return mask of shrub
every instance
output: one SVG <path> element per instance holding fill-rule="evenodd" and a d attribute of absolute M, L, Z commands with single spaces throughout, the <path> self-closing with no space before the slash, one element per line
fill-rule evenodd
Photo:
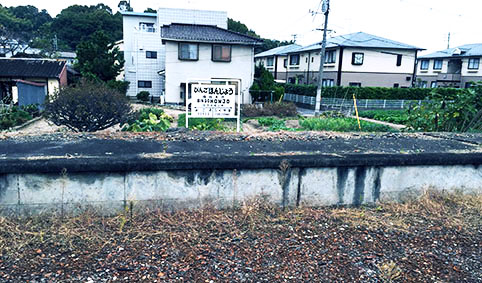
<path fill-rule="evenodd" d="M 424 88 L 394 88 L 372 87 L 323 87 L 321 96 L 329 98 L 351 98 L 354 93 L 357 99 L 376 99 L 399 100 L 426 100 L 434 89 Z M 288 93 L 315 97 L 316 95 L 317 85 L 306 85 L 284 84 L 285 92 Z M 441 95 L 448 98 L 453 98 L 464 91 L 460 89 L 450 88 L 439 88 L 434 90 Z"/>
<path fill-rule="evenodd" d="M 142 91 L 138 93 L 136 97 L 138 97 L 136 98 L 142 101 L 148 101 L 149 99 L 150 93 L 147 91 Z"/>
<path fill-rule="evenodd" d="M 269 127 L 268 131 L 292 130 L 294 130 L 287 127 L 284 120 L 277 119 L 273 117 L 262 117 L 257 119 L 260 125 L 267 127 Z"/>
<path fill-rule="evenodd" d="M 223 125 L 224 119 L 219 119 L 221 118 L 216 119 L 198 118 L 190 118 L 189 121 L 189 128 L 192 129 L 206 131 L 223 131 L 227 128 Z M 180 114 L 178 118 L 178 126 L 181 127 L 185 127 L 186 119 L 186 114 Z"/>
<path fill-rule="evenodd" d="M 25 111 L 20 109 L 16 106 L 13 106 L 13 107 L 9 109 L 5 109 L 0 111 L 0 130 L 5 130 L 22 124 L 32 119 L 32 115 Z"/>
<path fill-rule="evenodd" d="M 130 82 L 126 81 L 123 81 L 111 80 L 106 83 L 109 88 L 116 90 L 124 95 L 126 95 Z"/>
<path fill-rule="evenodd" d="M 130 104 L 126 96 L 117 91 L 110 88 L 105 84 L 84 80 L 82 80 L 76 85 L 63 88 L 52 97 L 51 101 L 46 104 L 45 116 L 56 125 L 61 126 L 65 126 L 70 129 L 77 132 L 92 132 L 105 129 L 117 124 L 124 122 L 131 110 Z"/>
<path fill-rule="evenodd" d="M 242 105 L 241 113 L 243 117 L 259 117 L 266 116 L 289 117 L 294 117 L 298 115 L 296 106 L 294 103 L 280 102 L 273 103 L 266 103 L 261 106 L 256 104 L 248 105 Z"/>
<path fill-rule="evenodd" d="M 478 83 L 473 87 L 465 90 L 456 96 L 448 95 L 439 89 L 433 92 L 430 98 L 430 103 L 421 106 L 417 106 L 410 110 L 407 125 L 411 129 L 417 131 L 442 131 L 455 132 L 482 131 L 482 83 Z"/>

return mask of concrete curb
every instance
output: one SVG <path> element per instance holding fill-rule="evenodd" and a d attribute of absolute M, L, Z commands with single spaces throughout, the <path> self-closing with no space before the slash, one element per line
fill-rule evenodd
<path fill-rule="evenodd" d="M 6 158 L 0 159 L 0 174 L 31 173 L 37 174 L 50 173 L 59 174 L 63 172 L 132 172 L 186 170 L 221 170 L 244 169 L 279 169 L 282 162 L 287 163 L 293 168 L 353 167 L 421 166 L 473 165 L 477 169 L 482 163 L 482 153 L 421 153 L 417 154 L 324 154 L 302 155 L 267 155 L 245 156 L 210 154 L 202 155 L 177 155 L 165 158 L 156 158 L 142 157 L 138 155 L 108 156 L 76 157 L 72 158 L 58 157 L 36 159 L 14 158 Z"/>

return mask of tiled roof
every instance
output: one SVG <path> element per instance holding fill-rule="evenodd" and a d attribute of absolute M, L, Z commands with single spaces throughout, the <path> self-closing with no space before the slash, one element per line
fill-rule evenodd
<path fill-rule="evenodd" d="M 470 44 L 464 45 L 457 47 L 444 50 L 429 54 L 418 57 L 421 59 L 439 58 L 452 57 L 465 57 L 478 56 L 482 56 L 482 43 L 478 43 L 480 44 Z"/>
<path fill-rule="evenodd" d="M 166 25 L 161 27 L 161 38 L 164 40 L 181 41 L 205 42 L 239 44 L 242 45 L 252 45 L 261 44 L 262 40 L 257 38 L 245 35 L 235 32 L 220 28 L 215 26 L 205 25 L 182 24 L 172 23 L 174 24 Z"/>
<path fill-rule="evenodd" d="M 338 36 L 331 38 L 327 39 L 327 48 L 332 48 L 340 46 L 343 47 L 376 48 L 397 49 L 424 50 L 421 48 L 388 39 L 369 34 L 362 32 L 359 32 L 350 34 Z M 301 48 L 292 52 L 301 52 L 308 51 L 317 50 L 321 49 L 321 42 Z"/>
<path fill-rule="evenodd" d="M 255 55 L 255 58 L 265 57 L 277 55 L 284 55 L 297 49 L 301 48 L 303 47 L 297 44 L 290 44 L 292 45 L 287 45 L 278 47 L 259 53 Z"/>
<path fill-rule="evenodd" d="M 64 68 L 66 63 L 63 61 L 59 61 L 44 59 L 0 59 L 0 77 L 9 77 L 16 78 L 20 77 L 31 78 L 35 77 L 40 78 L 58 78 Z"/>

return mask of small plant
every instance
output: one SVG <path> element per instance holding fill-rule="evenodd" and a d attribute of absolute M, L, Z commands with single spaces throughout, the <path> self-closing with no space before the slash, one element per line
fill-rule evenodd
<path fill-rule="evenodd" d="M 362 111 L 359 113 L 360 117 L 368 118 L 391 123 L 399 124 L 403 124 L 407 123 L 408 119 L 409 116 L 407 111 L 405 110 L 369 110 L 367 111 Z"/>
<path fill-rule="evenodd" d="M 61 88 L 46 105 L 45 114 L 46 118 L 58 126 L 64 126 L 76 132 L 92 132 L 109 128 L 124 121 L 131 111 L 131 107 L 127 97 L 119 92 L 108 87 L 106 84 L 92 81 L 81 80 L 78 84 Z"/>
<path fill-rule="evenodd" d="M 397 280 L 401 279 L 402 270 L 398 267 L 396 263 L 392 261 L 389 262 L 380 264 L 377 265 L 377 266 L 380 272 L 380 276 L 383 282 L 387 282 L 387 283 L 396 281 Z"/>
<path fill-rule="evenodd" d="M 276 102 L 274 103 L 266 103 L 262 105 L 254 105 L 256 104 L 248 105 L 243 105 L 241 111 L 243 117 L 255 117 L 272 116 L 276 116 L 281 118 L 286 117 L 296 117 L 298 113 L 295 103 L 283 102 Z"/>
<path fill-rule="evenodd" d="M 226 128 L 223 124 L 225 120 L 223 119 L 217 119 L 195 118 L 189 118 L 189 128 L 192 129 L 204 131 L 224 131 L 227 129 Z M 185 127 L 186 119 L 186 114 L 180 114 L 178 120 L 178 126 L 181 127 Z"/>
<path fill-rule="evenodd" d="M 22 124 L 32 119 L 33 118 L 31 114 L 29 114 L 29 112 L 22 110 L 16 106 L 13 106 L 13 107 L 0 110 L 0 130 L 5 130 Z"/>
<path fill-rule="evenodd" d="M 138 132 L 144 132 L 165 131 L 168 129 L 173 121 L 173 118 L 166 114 L 162 109 L 152 108 L 146 108 L 148 109 L 143 109 L 138 112 L 137 113 L 135 120 L 129 122 L 128 125 L 123 128 L 123 131 Z"/>
<path fill-rule="evenodd" d="M 268 130 L 270 131 L 291 130 L 293 130 L 287 127 L 286 128 L 286 124 L 284 120 L 277 119 L 273 117 L 262 117 L 257 119 L 260 125 L 267 127 L 269 127 Z"/>
<path fill-rule="evenodd" d="M 138 97 L 136 98 L 142 101 L 146 101 L 145 102 L 149 101 L 149 99 L 150 93 L 147 91 L 142 91 L 138 93 L 136 97 Z"/>

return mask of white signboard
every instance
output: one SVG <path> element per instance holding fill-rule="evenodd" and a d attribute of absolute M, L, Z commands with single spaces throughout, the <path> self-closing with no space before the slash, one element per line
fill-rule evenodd
<path fill-rule="evenodd" d="M 195 84 L 191 86 L 191 117 L 214 118 L 236 118 L 236 87 L 233 85 Z"/>
<path fill-rule="evenodd" d="M 240 109 L 241 97 L 240 93 L 241 85 L 241 80 L 237 79 L 209 79 L 207 80 L 188 80 L 186 83 L 186 93 L 188 93 L 188 89 L 190 86 L 190 98 L 186 100 L 186 128 L 188 128 L 189 118 L 237 118 L 237 131 L 240 132 Z"/>

